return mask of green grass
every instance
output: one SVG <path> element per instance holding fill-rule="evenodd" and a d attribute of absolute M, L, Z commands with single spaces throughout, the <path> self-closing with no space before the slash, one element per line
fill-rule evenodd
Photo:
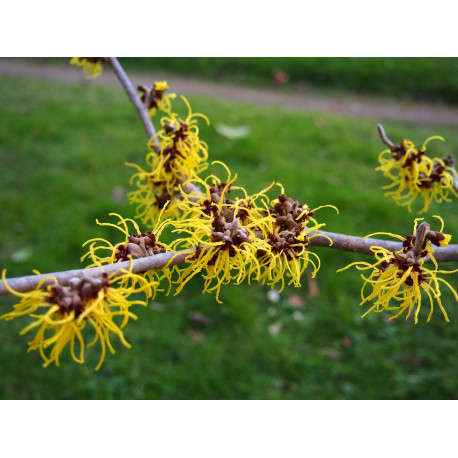
<path fill-rule="evenodd" d="M 309 298 L 306 278 L 301 289 L 287 288 L 276 305 L 267 301 L 267 287 L 242 285 L 222 289 L 223 306 L 216 303 L 213 296 L 201 294 L 202 283 L 195 278 L 177 298 L 160 296 L 146 308 L 137 308 L 138 321 L 129 323 L 124 333 L 133 346 L 129 351 L 117 342 L 115 355 L 109 355 L 99 372 L 92 371 L 98 360 L 98 349 L 88 349 L 87 364 L 77 365 L 65 353 L 60 367 L 42 368 L 39 354 L 26 352 L 28 338 L 18 335 L 27 319 L 0 323 L 0 397 L 7 399 L 111 399 L 424 399 L 457 398 L 458 388 L 458 361 L 455 355 L 458 327 L 457 304 L 446 291 L 442 297 L 452 323 L 446 323 L 438 311 L 428 325 L 424 309 L 418 325 L 402 320 L 388 324 L 380 314 L 361 319 L 359 304 L 360 279 L 354 271 L 334 272 L 362 255 L 319 248 L 322 266 L 317 278 L 320 294 Z M 131 170 L 123 165 L 125 161 L 143 163 L 146 138 L 142 126 L 122 90 L 84 84 L 59 84 L 1 77 L 0 92 L 0 207 L 2 211 L 0 230 L 0 266 L 11 276 L 30 274 L 33 268 L 45 272 L 78 267 L 84 240 L 113 235 L 108 229 L 97 226 L 94 219 L 107 220 L 111 211 L 133 218 L 135 209 L 113 197 L 119 187 L 128 192 Z M 376 120 L 354 119 L 322 114 L 306 114 L 200 97 L 190 99 L 194 111 L 207 114 L 213 124 L 201 127 L 201 137 L 208 143 L 211 160 L 223 160 L 238 176 L 238 182 L 252 194 L 276 179 L 284 185 L 288 194 L 314 207 L 325 204 L 337 205 L 341 214 L 325 208 L 316 213 L 317 219 L 327 223 L 326 230 L 361 235 L 376 231 L 410 234 L 414 217 L 382 195 L 383 177 L 374 172 L 377 155 L 383 148 L 376 133 Z M 443 135 L 447 143 L 431 143 L 430 152 L 445 155 L 458 150 L 458 133 L 448 128 L 420 128 L 414 125 L 390 123 L 384 126 L 395 143 L 405 136 L 419 144 L 430 135 Z M 446 230 L 458 238 L 458 202 L 441 206 L 434 204 L 426 217 L 433 222 L 432 214 L 440 214 L 446 221 Z M 218 122 L 236 126 L 247 125 L 252 130 L 249 136 L 235 141 L 220 136 L 213 127 Z M 291 294 L 298 294 L 306 304 L 303 309 L 292 308 L 287 300 Z M 194 312 L 209 318 L 210 325 L 198 325 L 191 319 Z M 14 302 L 12 297 L 0 297 L 2 311 Z M 281 329 L 276 336 L 268 332 L 273 324 Z M 458 288 L 457 274 L 449 279 Z"/>

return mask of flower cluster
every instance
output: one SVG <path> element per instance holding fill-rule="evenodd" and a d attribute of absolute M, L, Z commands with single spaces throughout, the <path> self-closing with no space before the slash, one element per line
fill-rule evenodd
<path fill-rule="evenodd" d="M 168 112 L 172 111 L 171 110 L 171 102 L 177 95 L 173 93 L 169 94 L 163 94 L 169 89 L 167 81 L 161 81 L 159 82 L 155 82 L 152 88 L 148 88 L 147 86 L 143 85 L 139 85 L 138 89 L 140 92 L 140 98 L 144 105 L 148 108 L 150 116 L 154 116 L 157 110 Z"/>
<path fill-rule="evenodd" d="M 184 199 L 180 207 L 183 214 L 181 220 L 174 223 L 174 232 L 185 236 L 176 240 L 173 245 L 173 249 L 191 249 L 197 247 L 195 256 L 188 259 L 189 266 L 184 269 L 177 267 L 178 275 L 176 293 L 180 292 L 184 285 L 200 271 L 205 281 L 203 292 L 215 291 L 217 302 L 221 286 L 228 283 L 239 284 L 246 280 L 250 283 L 254 280 L 272 287 L 279 284 L 282 290 L 286 283 L 300 286 L 300 276 L 310 263 L 313 267 L 313 276 L 318 271 L 320 263 L 317 255 L 309 251 L 309 241 L 323 224 L 319 224 L 312 218 L 314 211 L 287 197 L 283 190 L 278 200 L 271 200 L 266 194 L 274 185 L 250 197 L 244 189 L 233 185 L 236 180 L 224 164 L 218 163 L 225 167 L 229 175 L 225 183 L 212 175 L 199 183 L 205 190 L 205 194 L 199 198 L 192 194 L 183 193 Z M 227 195 L 236 190 L 242 195 L 232 199 Z"/>
<path fill-rule="evenodd" d="M 426 146 L 431 140 L 438 139 L 443 141 L 443 137 L 435 136 L 427 139 L 418 151 L 410 140 L 403 140 L 399 146 L 394 145 L 380 153 L 379 158 L 380 166 L 375 170 L 383 172 L 385 176 L 392 180 L 391 184 L 383 188 L 388 190 L 385 195 L 390 196 L 400 205 L 405 206 L 411 211 L 411 203 L 420 195 L 423 199 L 424 205 L 420 213 L 426 212 L 433 200 L 439 202 L 450 201 L 449 195 L 452 194 L 458 198 L 458 193 L 454 188 L 455 172 L 452 166 L 451 158 L 440 158 L 436 157 L 430 158 L 426 153 Z"/>
<path fill-rule="evenodd" d="M 88 252 L 81 258 L 81 262 L 87 258 L 92 260 L 92 263 L 87 266 L 88 268 L 105 264 L 114 264 L 114 263 L 137 259 L 171 251 L 170 247 L 166 244 L 159 242 L 159 238 L 167 224 L 169 224 L 168 220 L 162 221 L 161 217 L 165 207 L 160 214 L 157 222 L 152 231 L 142 232 L 135 221 L 115 213 L 110 213 L 110 216 L 116 216 L 119 220 L 117 224 L 109 223 L 102 223 L 96 220 L 98 225 L 113 227 L 122 232 L 124 236 L 124 240 L 114 245 L 110 242 L 102 238 L 94 238 L 85 242 L 83 246 L 88 246 Z M 150 286 L 148 298 L 154 298 L 157 291 L 164 291 L 158 288 L 163 279 L 167 279 L 169 283 L 169 290 L 171 285 L 171 271 L 168 267 L 161 270 L 149 270 L 139 276 L 146 278 Z M 133 226 L 134 232 L 130 232 L 128 222 Z M 105 252 L 107 255 L 99 255 L 98 252 Z"/>
<path fill-rule="evenodd" d="M 281 284 L 280 291 L 285 287 L 285 278 L 289 280 L 288 284 L 292 284 L 296 287 L 300 286 L 300 280 L 303 273 L 310 263 L 313 267 L 312 278 L 316 275 L 320 267 L 320 259 L 314 252 L 309 251 L 310 240 L 317 235 L 317 230 L 325 224 L 317 222 L 313 217 L 317 210 L 324 207 L 331 207 L 337 211 L 336 207 L 329 205 L 319 207 L 313 210 L 306 205 L 302 205 L 285 194 L 282 188 L 278 199 L 272 200 L 266 210 L 267 216 L 265 225 L 261 236 L 266 239 L 270 249 L 266 251 L 260 250 L 258 254 L 263 270 L 260 279 L 261 283 L 266 283 L 272 287 L 277 284 Z"/>
<path fill-rule="evenodd" d="M 392 252 L 384 248 L 375 246 L 371 247 L 376 259 L 375 263 L 361 262 L 352 263 L 337 272 L 339 272 L 353 266 L 360 270 L 367 270 L 371 272 L 369 276 L 360 275 L 364 282 L 361 292 L 361 306 L 373 300 L 374 302 L 362 317 L 373 311 L 380 312 L 385 310 L 398 312 L 389 319 L 396 318 L 406 312 L 406 319 L 413 316 L 415 323 L 418 323 L 418 317 L 422 304 L 422 292 L 428 298 L 430 305 L 430 311 L 426 321 L 429 322 L 433 313 L 435 302 L 439 306 L 447 322 L 449 319 L 441 301 L 440 283 L 447 284 L 458 302 L 458 294 L 449 283 L 438 275 L 456 273 L 458 269 L 453 271 L 444 271 L 439 269 L 434 257 L 434 249 L 432 245 L 439 246 L 447 246 L 451 238 L 449 234 L 443 234 L 443 222 L 441 218 L 437 217 L 442 221 L 441 231 L 431 231 L 428 223 L 422 223 L 417 227 L 419 219 L 415 220 L 414 235 L 410 235 L 405 238 L 395 234 L 378 233 L 368 235 L 367 238 L 377 234 L 387 234 L 402 241 L 403 248 L 396 252 Z M 433 264 L 433 268 L 426 268 L 425 263 L 428 258 Z M 372 288 L 366 295 L 366 287 Z"/>
<path fill-rule="evenodd" d="M 88 79 L 95 78 L 102 74 L 102 65 L 109 61 L 108 57 L 72 57 L 69 64 L 78 66 L 82 68 Z"/>
<path fill-rule="evenodd" d="M 178 200 L 177 195 L 180 191 L 180 185 L 195 179 L 197 175 L 207 168 L 208 149 L 206 144 L 199 139 L 199 129 L 197 123 L 198 118 L 202 118 L 208 123 L 208 118 L 201 114 L 193 113 L 187 100 L 182 96 L 188 110 L 187 118 L 183 119 L 171 111 L 168 112 L 168 116 L 161 118 L 162 127 L 156 136 L 150 139 L 149 146 L 150 151 L 145 158 L 150 170 L 145 170 L 137 164 L 127 163 L 138 170 L 131 178 L 131 184 L 135 183 L 137 189 L 129 193 L 129 201 L 137 207 L 137 216 L 145 224 L 153 224 L 158 214 L 168 201 L 167 214 L 178 216 L 177 204 Z"/>
<path fill-rule="evenodd" d="M 71 279 L 67 286 L 60 285 L 55 277 L 47 277 L 33 290 L 26 293 L 20 293 L 10 288 L 5 280 L 6 270 L 1 275 L 5 285 L 10 293 L 20 298 L 20 302 L 14 306 L 12 311 L 0 316 L 0 318 L 9 321 L 18 317 L 28 315 L 34 320 L 20 332 L 22 336 L 32 330 L 36 330 L 35 336 L 29 343 L 29 351 L 38 350 L 44 361 L 44 368 L 54 362 L 59 367 L 59 358 L 65 347 L 69 344 L 71 356 L 76 363 L 84 363 L 85 349 L 99 342 L 101 349 L 101 357 L 95 369 L 99 369 L 104 360 L 107 347 L 111 353 L 115 352 L 110 339 L 112 334 L 116 335 L 124 346 L 130 348 L 130 344 L 126 340 L 122 330 L 131 318 L 137 319 L 130 309 L 133 304 L 147 305 L 147 300 L 131 300 L 130 296 L 137 293 L 144 293 L 147 297 L 151 296 L 151 286 L 144 278 L 126 270 L 117 276 L 101 273 L 100 278 L 88 277 Z M 43 288 L 44 281 L 51 284 Z"/>

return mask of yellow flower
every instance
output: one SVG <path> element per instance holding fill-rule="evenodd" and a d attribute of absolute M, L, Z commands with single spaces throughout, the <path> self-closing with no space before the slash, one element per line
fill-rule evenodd
<path fill-rule="evenodd" d="M 171 251 L 170 247 L 163 243 L 159 242 L 159 238 L 168 223 L 168 220 L 160 221 L 165 208 L 159 213 L 159 217 L 153 231 L 144 232 L 140 231 L 138 224 L 133 220 L 128 218 L 124 218 L 118 214 L 110 212 L 110 216 L 116 216 L 119 220 L 118 224 L 108 223 L 101 223 L 96 219 L 97 224 L 101 226 L 108 226 L 116 228 L 124 234 L 124 240 L 114 245 L 110 242 L 101 238 L 94 238 L 85 242 L 83 246 L 89 245 L 89 250 L 81 259 L 91 258 L 92 263 L 86 267 L 100 266 L 103 264 L 109 264 L 151 256 L 161 253 Z M 150 285 L 151 296 L 154 300 L 157 291 L 164 291 L 156 289 L 163 279 L 168 278 L 170 290 L 171 270 L 167 268 L 160 270 L 153 269 L 138 275 L 146 277 Z M 106 256 L 99 256 L 98 251 L 103 251 L 108 252 Z M 134 232 L 129 231 L 128 222 L 133 226 Z M 126 278 L 127 282 L 132 279 Z"/>
<path fill-rule="evenodd" d="M 454 188 L 454 170 L 449 165 L 449 159 L 436 157 L 431 158 L 425 154 L 428 142 L 435 139 L 445 140 L 438 135 L 427 139 L 420 150 L 416 149 L 414 144 L 409 140 L 403 140 L 400 146 L 394 146 L 381 152 L 379 156 L 380 166 L 375 170 L 382 171 L 384 175 L 392 180 L 391 184 L 383 187 L 389 190 L 385 195 L 390 196 L 401 206 L 407 206 L 410 213 L 413 201 L 420 195 L 423 199 L 424 205 L 420 213 L 426 212 L 433 200 L 439 203 L 452 200 L 448 197 L 450 193 L 458 197 L 458 194 Z"/>
<path fill-rule="evenodd" d="M 267 283 L 272 287 L 279 282 L 283 290 L 286 280 L 295 286 L 300 286 L 300 277 L 309 264 L 313 266 L 315 274 L 319 268 L 319 257 L 308 250 L 311 233 L 320 227 L 312 217 L 313 213 L 308 207 L 304 208 L 282 194 L 279 201 L 270 201 L 266 193 L 274 184 L 256 194 L 249 196 L 244 189 L 233 185 L 237 177 L 232 178 L 229 169 L 222 163 L 218 163 L 226 169 L 228 176 L 225 182 L 212 175 L 205 180 L 198 180 L 205 190 L 204 195 L 199 197 L 182 192 L 184 199 L 180 207 L 183 219 L 174 223 L 174 232 L 188 235 L 175 241 L 174 249 L 189 249 L 197 247 L 196 256 L 186 261 L 192 263 L 185 269 L 175 266 L 179 274 L 176 293 L 180 292 L 187 281 L 200 271 L 205 281 L 204 292 L 216 291 L 216 298 L 218 302 L 221 285 L 229 283 L 239 284 L 245 280 Z M 236 196 L 232 199 L 227 195 L 237 190 L 241 196 Z M 313 221 L 313 226 L 308 227 L 304 224 L 306 220 Z"/>
<path fill-rule="evenodd" d="M 168 117 L 161 118 L 162 130 L 148 142 L 150 151 L 145 158 L 150 170 L 145 170 L 136 164 L 128 163 L 127 165 L 137 168 L 137 172 L 131 178 L 131 184 L 135 183 L 137 190 L 128 193 L 129 201 L 137 206 L 137 217 L 141 219 L 144 224 L 152 224 L 159 210 L 163 208 L 165 201 L 170 200 L 167 213 L 178 215 L 176 194 L 180 192 L 180 184 L 194 180 L 198 175 L 209 166 L 206 162 L 208 156 L 207 145 L 199 139 L 199 130 L 197 124 L 198 117 L 208 120 L 204 115 L 193 113 L 187 100 L 183 97 L 188 109 L 188 116 L 183 120 L 174 113 L 170 113 Z M 160 149 L 159 154 L 153 149 L 160 143 Z"/>
<path fill-rule="evenodd" d="M 160 82 L 155 82 L 152 88 L 149 88 L 143 85 L 139 85 L 138 88 L 141 93 L 140 98 L 145 105 L 149 110 L 149 115 L 153 117 L 157 110 L 168 112 L 172 111 L 171 110 L 171 101 L 176 97 L 176 93 L 168 94 L 164 94 L 165 91 L 169 89 L 168 85 L 166 81 L 158 81 Z"/>
<path fill-rule="evenodd" d="M 169 87 L 167 82 L 164 80 L 165 81 L 155 82 L 154 85 L 154 90 L 158 91 L 162 91 L 168 90 Z"/>
<path fill-rule="evenodd" d="M 441 298 L 440 283 L 447 285 L 458 301 L 457 291 L 449 283 L 438 275 L 443 274 L 450 274 L 458 271 L 440 271 L 433 255 L 434 250 L 431 244 L 440 245 L 441 241 L 450 240 L 450 236 L 442 233 L 443 222 L 440 217 L 434 216 L 442 222 L 441 230 L 437 232 L 430 231 L 428 223 L 416 224 L 422 219 L 415 219 L 414 235 L 410 235 L 405 238 L 396 234 L 386 233 L 376 233 L 389 235 L 402 241 L 404 247 L 395 253 L 381 247 L 371 247 L 377 260 L 373 263 L 363 262 L 352 263 L 337 272 L 340 272 L 354 265 L 359 270 L 370 270 L 369 276 L 360 275 L 364 282 L 361 292 L 361 306 L 370 301 L 374 301 L 363 317 L 372 311 L 381 312 L 385 310 L 398 312 L 389 319 L 396 318 L 406 312 L 406 320 L 413 314 L 415 323 L 418 323 L 418 317 L 422 304 L 422 297 L 426 296 L 430 304 L 430 311 L 426 321 L 429 322 L 433 313 L 435 302 L 440 307 L 446 321 L 450 321 L 442 304 Z M 433 268 L 426 268 L 425 263 L 425 257 L 429 257 L 433 264 Z M 372 290 L 368 293 L 364 292 L 368 286 Z M 377 234 L 371 234 L 366 237 L 370 237 Z"/>
<path fill-rule="evenodd" d="M 449 243 L 451 239 L 451 235 L 449 234 L 442 234 L 444 237 L 444 239 L 438 241 L 440 247 L 444 247 L 448 246 Z"/>
<path fill-rule="evenodd" d="M 237 214 L 237 207 L 231 204 L 231 208 L 220 206 L 216 213 L 207 214 L 199 207 L 195 213 L 192 209 L 184 219 L 174 222 L 174 233 L 188 234 L 176 240 L 172 245 L 175 250 L 197 249 L 194 257 L 188 258 L 186 262 L 190 263 L 187 267 L 175 266 L 175 270 L 178 274 L 176 294 L 180 292 L 188 281 L 200 272 L 205 281 L 203 292 L 216 292 L 216 300 L 221 303 L 219 296 L 221 286 L 230 283 L 239 284 L 248 279 L 249 283 L 251 278 L 259 275 L 259 263 L 257 257 L 259 246 L 256 236 L 249 225 L 244 225 L 238 217 L 232 218 L 228 215 L 233 210 Z"/>
<path fill-rule="evenodd" d="M 184 178 L 191 179 L 208 167 L 206 161 L 208 157 L 208 148 L 206 144 L 199 139 L 199 129 L 197 123 L 197 118 L 203 118 L 209 125 L 209 121 L 207 117 L 198 113 L 192 113 L 191 107 L 186 98 L 182 97 L 188 109 L 188 115 L 184 120 L 174 113 L 169 113 L 170 116 L 161 118 L 162 129 L 158 132 L 157 136 L 150 139 L 149 145 L 151 149 L 159 140 L 160 144 L 160 154 L 156 154 L 153 150 L 147 158 L 147 162 L 151 163 L 152 170 L 151 175 L 155 182 L 164 182 L 167 190 L 171 194 L 176 191 L 176 187 Z"/>
<path fill-rule="evenodd" d="M 100 342 L 101 356 L 95 370 L 99 369 L 104 360 L 107 347 L 113 354 L 115 351 L 110 340 L 110 334 L 115 334 L 125 347 L 131 347 L 125 338 L 122 330 L 130 318 L 137 318 L 129 309 L 134 304 L 146 305 L 147 301 L 129 299 L 130 295 L 141 292 L 149 294 L 150 287 L 144 279 L 126 270 L 118 276 L 104 274 L 98 279 L 90 278 L 72 279 L 69 286 L 61 286 L 55 277 L 46 277 L 35 290 L 24 293 L 18 292 L 9 287 L 6 281 L 6 270 L 2 272 L 3 282 L 10 293 L 20 298 L 20 302 L 14 306 L 14 310 L 3 315 L 0 318 L 9 321 L 18 317 L 27 315 L 34 320 L 20 332 L 21 336 L 36 329 L 35 337 L 29 342 L 29 351 L 38 350 L 44 361 L 44 368 L 53 363 L 59 366 L 59 358 L 65 347 L 69 344 L 71 356 L 76 363 L 84 363 L 85 348 Z M 44 288 L 42 286 L 45 280 L 54 283 Z M 86 344 L 88 330 L 91 341 Z M 121 282 L 123 286 L 116 285 Z"/>
<path fill-rule="evenodd" d="M 175 240 L 172 246 L 176 250 L 196 249 L 195 256 L 187 259 L 188 267 L 175 266 L 178 276 L 176 294 L 180 292 L 188 281 L 200 272 L 205 281 L 203 292 L 216 292 L 216 300 L 221 303 L 219 296 L 222 285 L 230 283 L 239 284 L 246 280 L 256 279 L 260 274 L 257 252 L 262 245 L 253 230 L 254 225 L 247 221 L 247 212 L 251 213 L 256 210 L 247 205 L 246 199 L 231 200 L 226 195 L 233 190 L 241 190 L 232 186 L 236 178 L 232 178 L 229 169 L 222 163 L 217 162 L 225 168 L 228 174 L 227 182 L 222 182 L 216 177 L 212 175 L 205 180 L 196 178 L 204 190 L 204 195 L 186 194 L 182 189 L 183 201 L 180 205 L 182 216 L 180 220 L 175 222 L 173 232 L 186 235 Z M 213 181 L 211 185 L 206 182 Z M 247 192 L 243 190 L 245 197 Z"/>
<path fill-rule="evenodd" d="M 297 287 L 301 286 L 300 279 L 309 264 L 313 266 L 312 277 L 316 275 L 320 267 L 320 261 L 319 256 L 309 250 L 311 239 L 318 235 L 317 230 L 325 224 L 319 223 L 312 217 L 316 211 L 325 207 L 331 207 L 338 212 L 337 208 L 331 205 L 322 206 L 312 210 L 306 205 L 302 205 L 286 195 L 281 185 L 281 193 L 277 199 L 271 201 L 265 212 L 268 216 L 261 220 L 263 224 L 259 226 L 262 231 L 262 238 L 266 240 L 269 246 L 268 250 L 259 252 L 262 271 L 259 279 L 262 284 L 266 283 L 273 288 L 277 283 L 281 283 L 280 291 L 284 289 L 286 279 L 288 284 Z"/>
<path fill-rule="evenodd" d="M 128 165 L 137 168 L 138 172 L 131 177 L 130 184 L 134 183 L 137 189 L 128 193 L 129 202 L 135 206 L 136 210 L 136 216 L 143 224 L 152 226 L 157 219 L 160 213 L 165 209 L 164 214 L 171 217 L 179 217 L 180 213 L 178 206 L 180 201 L 176 194 L 179 188 L 177 187 L 172 194 L 167 191 L 167 187 L 162 183 L 154 181 L 151 172 L 146 171 L 136 164 L 129 163 Z M 147 155 L 147 161 L 154 159 L 153 155 Z M 168 203 L 166 210 L 165 206 Z"/>
<path fill-rule="evenodd" d="M 72 57 L 70 61 L 70 65 L 76 65 L 82 68 L 85 74 L 87 74 L 86 78 L 89 79 L 99 77 L 102 73 L 102 67 L 101 63 L 108 63 L 108 57 Z"/>

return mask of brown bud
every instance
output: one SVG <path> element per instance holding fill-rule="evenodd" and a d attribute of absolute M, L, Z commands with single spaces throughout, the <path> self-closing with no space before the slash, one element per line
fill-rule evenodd
<path fill-rule="evenodd" d="M 129 250 L 130 248 L 130 253 L 133 259 L 137 259 L 142 257 L 144 256 L 143 251 L 139 245 L 134 243 L 127 243 L 127 246 Z"/>

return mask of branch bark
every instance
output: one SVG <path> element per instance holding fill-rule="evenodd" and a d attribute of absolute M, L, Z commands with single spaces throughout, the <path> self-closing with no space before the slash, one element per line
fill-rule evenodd
<path fill-rule="evenodd" d="M 103 269 L 96 267 L 71 270 L 44 274 L 19 277 L 7 279 L 8 286 L 14 290 L 20 292 L 30 291 L 36 288 L 43 279 L 47 277 L 55 277 L 62 286 L 68 285 L 71 278 L 80 278 L 87 277 L 96 278 L 100 277 L 105 273 L 109 275 L 114 273 L 114 276 L 122 274 L 124 270 L 129 270 L 131 266 L 131 261 L 125 261 L 114 264 L 103 265 Z M 168 265 L 172 266 L 185 261 L 187 257 L 194 254 L 194 250 L 185 250 L 166 253 L 162 253 L 152 256 L 137 259 L 132 262 L 132 272 L 139 273 L 154 269 L 162 269 Z M 0 295 L 10 294 L 3 282 L 0 285 Z M 43 283 L 44 287 L 53 283 L 52 280 L 48 280 Z"/>
<path fill-rule="evenodd" d="M 108 274 L 121 274 L 123 270 L 129 270 L 131 261 L 125 261 L 120 263 L 104 265 L 102 270 L 97 267 L 21 277 L 7 279 L 8 285 L 17 292 L 24 292 L 32 290 L 46 277 L 55 277 L 61 285 L 67 285 L 71 278 L 82 278 L 86 276 L 95 278 L 101 276 L 104 272 Z M 356 252 L 367 254 L 373 254 L 369 247 L 380 246 L 394 252 L 402 249 L 402 243 L 392 241 L 370 238 L 364 239 L 359 237 L 323 231 L 317 231 L 318 235 L 310 239 L 310 245 L 315 246 L 328 247 L 340 250 Z M 161 269 L 184 262 L 187 257 L 194 254 L 194 249 L 167 253 L 163 253 L 138 259 L 132 261 L 132 270 L 135 274 L 154 269 Z M 449 245 L 449 246 L 435 249 L 434 256 L 438 262 L 458 261 L 458 245 Z M 10 294 L 3 283 L 0 283 L 0 295 Z M 333 241 L 332 246 L 327 236 Z M 44 286 L 52 282 L 48 281 Z"/>
<path fill-rule="evenodd" d="M 148 139 L 152 138 L 156 135 L 156 131 L 149 115 L 148 110 L 138 96 L 136 91 L 133 85 L 116 57 L 109 57 L 109 61 L 111 65 L 114 72 L 118 78 L 126 92 L 129 98 L 136 109 L 140 117 L 145 129 Z M 157 153 L 159 149 L 154 148 Z"/>
<path fill-rule="evenodd" d="M 370 249 L 373 245 L 385 248 L 390 251 L 394 252 L 402 249 L 402 243 L 393 241 L 369 238 L 364 238 L 343 234 L 321 231 L 316 231 L 319 235 L 310 239 L 310 245 L 328 247 L 339 250 L 357 252 L 364 254 L 373 254 Z M 434 258 L 439 262 L 454 262 L 458 261 L 458 244 L 453 244 L 446 247 L 439 247 L 434 249 Z M 328 237 L 333 241 L 332 246 L 326 237 Z"/>

